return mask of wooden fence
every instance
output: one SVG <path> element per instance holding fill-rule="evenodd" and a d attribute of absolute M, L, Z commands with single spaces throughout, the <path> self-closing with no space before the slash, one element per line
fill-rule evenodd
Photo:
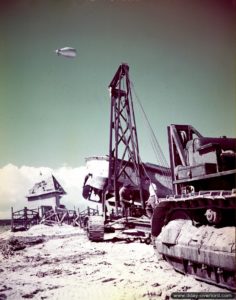
<path fill-rule="evenodd" d="M 29 209 L 26 207 L 24 207 L 24 209 L 17 211 L 13 212 L 13 206 L 11 209 L 11 231 L 27 230 L 30 226 L 38 224 L 40 219 L 39 214 L 39 209 Z"/>
<path fill-rule="evenodd" d="M 79 213 L 78 219 L 79 225 L 81 228 L 86 227 L 88 218 L 89 218 L 89 216 L 95 215 L 99 215 L 99 211 L 98 207 L 95 209 L 88 207 L 86 207 L 88 208 L 80 212 Z"/>
<path fill-rule="evenodd" d="M 11 210 L 11 231 L 28 230 L 32 226 L 38 224 L 44 224 L 49 226 L 55 224 L 62 225 L 63 223 L 74 226 L 79 226 L 82 228 L 85 226 L 89 216 L 92 215 L 98 215 L 100 210 L 88 207 L 88 208 L 80 212 L 81 211 L 76 212 L 75 210 L 68 210 L 65 208 L 61 208 L 57 207 L 44 210 L 39 208 L 35 209 L 29 209 L 25 206 L 24 209 L 14 212 L 12 207 Z"/>
<path fill-rule="evenodd" d="M 74 210 L 68 210 L 64 208 L 54 207 L 56 208 L 52 208 L 49 210 L 45 211 L 45 212 L 40 220 L 40 222 L 41 224 L 50 225 L 56 224 L 61 225 L 64 223 L 70 225 L 76 226 L 76 224 L 74 222 L 78 215 L 76 211 Z"/>

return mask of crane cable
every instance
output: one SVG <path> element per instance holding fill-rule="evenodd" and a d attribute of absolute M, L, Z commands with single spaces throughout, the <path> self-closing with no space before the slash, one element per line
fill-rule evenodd
<path fill-rule="evenodd" d="M 132 89 L 134 92 L 134 94 L 137 101 L 140 107 L 142 112 L 148 128 L 150 133 L 150 140 L 156 159 L 158 164 L 164 168 L 160 170 L 164 176 L 167 186 L 171 187 L 171 180 L 169 179 L 171 174 L 171 171 L 159 143 L 158 142 L 154 132 L 149 121 L 145 112 L 142 104 L 134 88 L 134 85 L 132 81 L 131 82 Z"/>

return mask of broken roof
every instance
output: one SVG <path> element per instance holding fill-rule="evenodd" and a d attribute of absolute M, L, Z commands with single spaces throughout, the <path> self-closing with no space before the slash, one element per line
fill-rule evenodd
<path fill-rule="evenodd" d="M 57 193 L 61 195 L 65 195 L 66 193 L 65 191 L 54 176 L 52 174 L 50 177 L 35 184 L 32 189 L 29 190 L 28 198 L 50 193 Z"/>

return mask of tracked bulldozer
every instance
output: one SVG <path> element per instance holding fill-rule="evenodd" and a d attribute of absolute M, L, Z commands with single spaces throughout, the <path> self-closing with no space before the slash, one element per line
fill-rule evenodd
<path fill-rule="evenodd" d="M 236 290 L 235 273 L 235 247 L 236 191 L 235 187 L 236 181 L 236 139 L 223 137 L 219 138 L 203 137 L 194 127 L 187 125 L 170 125 L 168 129 L 169 147 L 173 186 L 174 194 L 162 199 L 154 211 L 152 219 L 152 234 L 156 251 L 172 264 L 175 269 L 183 273 L 192 275 L 197 278 L 232 290 Z"/>

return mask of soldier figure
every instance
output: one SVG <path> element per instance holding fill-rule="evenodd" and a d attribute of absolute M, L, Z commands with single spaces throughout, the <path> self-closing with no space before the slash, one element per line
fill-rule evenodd
<path fill-rule="evenodd" d="M 146 210 L 147 216 L 151 219 L 155 208 L 158 203 L 159 203 L 157 195 L 157 189 L 156 184 L 152 183 L 151 183 L 149 188 L 149 192 L 150 194 L 149 198 L 146 203 Z"/>
<path fill-rule="evenodd" d="M 119 190 L 119 196 L 121 204 L 123 211 L 123 215 L 124 217 L 128 217 L 128 213 L 129 209 L 133 203 L 133 193 L 131 185 L 129 182 L 125 182 L 123 187 Z"/>

